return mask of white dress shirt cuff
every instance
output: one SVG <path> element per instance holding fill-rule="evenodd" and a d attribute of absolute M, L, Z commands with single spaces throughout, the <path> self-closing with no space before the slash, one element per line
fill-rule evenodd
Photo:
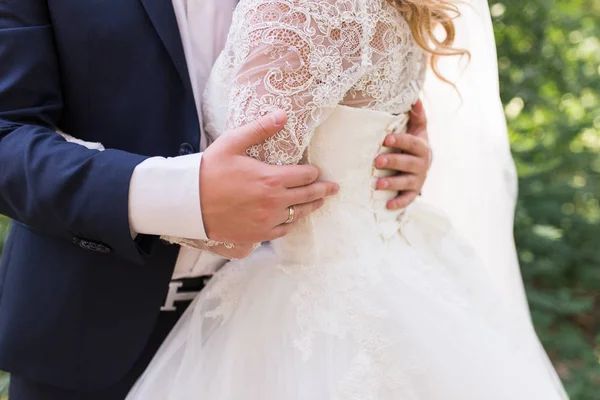
<path fill-rule="evenodd" d="M 200 205 L 199 182 L 199 175 L 202 153 L 199 153 L 172 158 L 154 157 L 141 162 L 134 170 L 131 180 L 129 192 L 129 222 L 133 234 L 145 234 L 207 240 L 207 236 L 205 232 Z"/>

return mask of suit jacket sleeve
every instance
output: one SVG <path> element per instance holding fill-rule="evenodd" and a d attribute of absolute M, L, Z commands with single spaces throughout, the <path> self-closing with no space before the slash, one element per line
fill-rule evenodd
<path fill-rule="evenodd" d="M 61 80 L 53 38 L 53 31 L 45 0 L 8 0 L 0 2 L 0 212 L 43 233 L 77 242 L 81 238 L 105 244 L 115 253 L 134 262 L 141 262 L 139 252 L 130 234 L 128 218 L 128 194 L 131 175 L 134 169 L 145 157 L 117 150 L 95 151 L 66 141 L 55 131 L 62 112 Z"/>

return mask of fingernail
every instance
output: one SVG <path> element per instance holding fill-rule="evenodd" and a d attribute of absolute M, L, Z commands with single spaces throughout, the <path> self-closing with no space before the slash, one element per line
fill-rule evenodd
<path fill-rule="evenodd" d="M 387 141 L 389 146 L 391 146 L 395 145 L 396 141 L 396 139 L 393 135 L 389 135 L 391 136 L 388 136 L 388 140 Z"/>
<path fill-rule="evenodd" d="M 270 117 L 274 126 L 276 127 L 280 127 L 284 125 L 287 114 L 283 111 L 281 110 L 277 110 L 270 114 Z"/>
<path fill-rule="evenodd" d="M 340 189 L 340 186 L 338 184 L 334 184 L 333 187 L 333 194 L 335 194 L 339 193 Z"/>
<path fill-rule="evenodd" d="M 383 167 L 387 166 L 389 161 L 388 161 L 387 157 L 379 157 L 377 161 L 377 165 L 379 168 L 383 168 Z"/>
<path fill-rule="evenodd" d="M 379 181 L 379 187 L 382 189 L 386 189 L 390 187 L 389 181 L 383 179 Z"/>

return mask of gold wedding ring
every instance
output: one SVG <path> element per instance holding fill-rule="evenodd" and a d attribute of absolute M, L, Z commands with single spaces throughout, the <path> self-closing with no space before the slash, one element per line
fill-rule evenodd
<path fill-rule="evenodd" d="M 286 224 L 290 224 L 294 221 L 295 217 L 295 211 L 294 206 L 290 206 L 289 209 L 289 214 L 288 219 L 283 223 Z"/>

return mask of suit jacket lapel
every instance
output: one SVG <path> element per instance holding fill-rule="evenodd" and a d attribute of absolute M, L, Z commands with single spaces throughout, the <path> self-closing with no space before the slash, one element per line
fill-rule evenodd
<path fill-rule="evenodd" d="M 179 30 L 176 18 L 173 9 L 172 0 L 140 0 L 144 7 L 154 27 L 168 52 L 173 63 L 185 86 L 191 88 L 190 80 Z"/>

